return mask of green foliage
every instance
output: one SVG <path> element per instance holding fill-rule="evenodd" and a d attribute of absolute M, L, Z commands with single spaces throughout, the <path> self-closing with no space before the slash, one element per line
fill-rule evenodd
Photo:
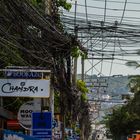
<path fill-rule="evenodd" d="M 127 135 L 131 133 L 135 130 L 139 129 L 140 128 L 139 124 L 140 126 L 140 118 L 137 114 L 133 113 L 131 114 L 128 110 L 126 106 L 125 107 L 121 107 L 114 110 L 113 109 L 113 113 L 107 116 L 106 116 L 105 120 L 106 118 L 105 124 L 106 122 L 106 125 L 109 129 L 112 135 L 116 137 L 121 136 Z"/>
<path fill-rule="evenodd" d="M 87 58 L 87 54 L 85 53 L 77 47 L 73 47 L 75 48 L 72 48 L 71 55 L 72 57 L 77 58 L 80 56 L 84 59 Z"/>
<path fill-rule="evenodd" d="M 54 94 L 54 111 L 58 113 L 59 111 L 60 113 L 60 93 L 55 91 Z"/>
<path fill-rule="evenodd" d="M 76 134 L 80 134 L 80 128 L 76 128 L 76 131 L 75 129 Z"/>
<path fill-rule="evenodd" d="M 133 131 L 140 130 L 140 101 L 140 83 L 140 77 L 138 76 L 133 76 L 135 77 L 131 77 L 131 79 L 129 85 L 131 89 L 135 94 L 134 93 L 134 98 L 128 101 L 128 103 L 124 106 L 117 108 L 114 109 L 112 113 L 112 114 L 107 115 L 104 119 L 107 127 L 110 131 L 112 135 L 116 137 L 124 135 L 127 135 L 133 132 Z"/>
<path fill-rule="evenodd" d="M 88 91 L 88 90 L 84 81 L 80 80 L 77 80 L 77 88 L 83 93 L 87 93 Z"/>
<path fill-rule="evenodd" d="M 12 97 L 6 97 L 6 100 L 3 100 L 3 107 L 8 110 L 14 112 L 18 112 L 19 109 L 22 104 L 28 101 L 32 100 L 32 98 L 28 98 L 20 97 L 21 98 L 15 97 L 10 98 Z"/>
<path fill-rule="evenodd" d="M 84 93 L 82 93 L 81 98 L 82 101 L 86 101 L 87 99 L 87 95 Z"/>
<path fill-rule="evenodd" d="M 35 6 L 36 6 L 42 3 L 42 0 L 28 0 Z"/>
<path fill-rule="evenodd" d="M 64 8 L 64 9 L 69 11 L 71 9 L 72 5 L 71 4 L 66 1 L 68 0 L 58 0 L 57 3 L 58 7 L 60 7 L 60 6 Z"/>
<path fill-rule="evenodd" d="M 131 91 L 131 92 L 136 93 L 140 91 L 140 76 L 138 75 L 134 76 L 132 76 L 130 77 L 130 81 L 128 85 L 130 87 Z"/>
<path fill-rule="evenodd" d="M 32 5 L 38 9 L 38 11 L 44 13 L 45 9 L 44 11 L 45 7 L 44 0 L 29 0 L 29 1 Z"/>
<path fill-rule="evenodd" d="M 84 82 L 81 80 L 77 80 L 77 88 L 82 92 L 81 99 L 82 101 L 86 101 L 87 100 L 87 96 L 86 93 L 88 93 L 88 90 L 86 86 L 85 82 Z"/>
<path fill-rule="evenodd" d="M 2 56 L 2 59 L 0 60 L 1 64 L 5 67 L 11 65 L 24 65 L 24 61 L 22 57 L 21 56 L 20 51 L 19 53 L 18 49 L 14 48 L 13 49 L 11 44 L 11 47 L 9 43 L 8 45 L 8 41 L 6 45 L 5 43 L 5 47 L 2 48 L 1 46 L 0 56 Z"/>
<path fill-rule="evenodd" d="M 71 4 L 66 1 L 68 0 L 58 0 L 57 2 L 57 6 L 60 7 L 60 6 L 64 8 L 64 9 L 69 11 L 71 9 L 72 5 Z M 41 0 L 29 0 L 34 6 L 38 6 L 43 5 L 41 4 L 45 1 Z"/>

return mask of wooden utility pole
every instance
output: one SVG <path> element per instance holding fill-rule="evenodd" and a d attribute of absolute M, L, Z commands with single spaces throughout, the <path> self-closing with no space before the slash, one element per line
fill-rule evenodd
<path fill-rule="evenodd" d="M 44 0 L 45 8 L 45 14 L 51 16 L 52 12 L 51 14 L 52 10 L 52 0 Z M 44 99 L 43 102 L 44 107 L 45 106 L 49 106 L 49 109 L 53 109 L 52 105 L 53 103 L 53 99 L 52 101 L 53 97 L 52 92 L 52 87 L 50 87 L 51 89 L 50 93 L 51 91 L 50 96 L 50 98 L 48 99 Z"/>
<path fill-rule="evenodd" d="M 77 58 L 74 58 L 74 62 L 73 71 L 73 84 L 76 85 L 76 81 L 77 71 Z"/>
<path fill-rule="evenodd" d="M 82 71 L 82 77 L 81 78 L 83 82 L 84 80 L 84 58 L 81 58 Z"/>
<path fill-rule="evenodd" d="M 73 73 L 73 81 L 72 81 L 75 86 L 76 84 L 77 70 L 77 57 L 75 57 L 74 60 Z M 75 37 L 77 40 L 78 32 L 78 26 L 76 24 L 76 19 L 77 5 L 77 0 L 75 2 L 75 12 L 74 23 L 74 27 Z"/>
<path fill-rule="evenodd" d="M 74 60 L 73 64 L 74 62 L 73 69 L 73 81 L 72 81 L 74 85 L 76 85 L 77 73 L 77 64 L 78 58 L 76 57 L 75 56 Z M 79 27 L 75 26 L 75 37 L 77 40 L 78 32 L 78 28 Z"/>
<path fill-rule="evenodd" d="M 52 120 L 54 120 L 54 89 L 52 84 L 50 84 L 50 95 L 49 99 L 43 99 L 44 106 L 49 106 L 49 109 L 52 113 Z M 51 16 L 52 14 L 52 0 L 44 0 L 45 6 L 45 14 Z M 55 132 L 52 131 L 53 134 Z M 53 136 L 54 134 L 51 135 Z M 54 139 L 53 137 L 52 140 Z"/>

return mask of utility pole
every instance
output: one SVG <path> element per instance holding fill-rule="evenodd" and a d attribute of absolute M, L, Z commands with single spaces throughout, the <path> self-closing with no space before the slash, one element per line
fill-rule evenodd
<path fill-rule="evenodd" d="M 81 58 L 82 71 L 82 77 L 81 78 L 83 82 L 84 80 L 84 58 Z"/>
<path fill-rule="evenodd" d="M 76 85 L 77 69 L 77 59 L 75 56 L 74 60 L 74 64 L 73 68 L 74 66 L 73 71 L 73 84 Z M 78 32 L 78 26 L 76 24 L 76 19 L 77 5 L 77 0 L 75 2 L 75 11 L 74 24 L 74 29 L 75 37 L 77 40 Z"/>
<path fill-rule="evenodd" d="M 44 99 L 43 102 L 44 107 L 45 106 L 49 106 L 49 109 L 52 111 L 53 107 L 53 97 L 52 93 L 53 95 L 52 90 L 53 92 L 52 88 L 52 84 L 50 88 L 51 88 L 50 94 L 50 98 L 48 99 Z M 52 1 L 50 0 L 44 0 L 45 6 L 45 14 L 51 16 L 52 12 Z M 49 104 L 50 104 L 51 105 L 49 105 Z"/>
<path fill-rule="evenodd" d="M 76 85 L 77 73 L 77 64 L 78 58 L 76 56 L 74 59 L 73 73 L 73 84 Z M 75 26 L 75 37 L 77 40 L 78 32 L 78 28 L 79 27 Z"/>
<path fill-rule="evenodd" d="M 73 68 L 74 66 L 73 70 L 74 68 L 73 73 L 73 84 L 76 85 L 76 81 L 77 73 L 77 58 L 74 58 L 74 64 Z"/>
<path fill-rule="evenodd" d="M 61 136 L 61 140 L 64 140 L 65 138 L 65 117 L 64 106 L 63 101 L 64 103 L 64 94 L 65 94 L 63 90 L 62 91 L 63 86 L 59 87 L 61 88 L 60 91 L 60 111 L 61 115 L 60 119 L 61 123 L 61 130 L 60 130 L 62 135 Z M 54 14 L 52 10 L 53 10 L 54 6 L 53 8 L 54 4 L 53 6 L 53 0 L 45 0 L 45 14 L 49 15 L 51 18 L 51 16 L 53 17 L 52 13 L 53 14 Z M 51 89 L 50 102 L 51 106 L 50 108 L 53 114 L 54 112 L 54 90 L 51 84 Z M 54 114 L 53 117 L 54 119 Z M 51 139 L 53 140 L 53 138 Z M 62 73 L 63 75 L 63 72 Z"/>

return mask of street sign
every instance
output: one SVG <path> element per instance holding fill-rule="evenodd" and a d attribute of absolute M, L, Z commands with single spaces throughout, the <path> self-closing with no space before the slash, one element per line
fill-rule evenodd
<path fill-rule="evenodd" d="M 20 106 L 18 113 L 18 117 L 17 117 L 19 122 L 21 126 L 27 129 L 31 128 L 32 122 L 32 112 L 36 112 L 39 111 L 37 112 L 41 111 L 41 100 L 39 99 L 35 99 L 37 100 L 33 99 L 35 100 L 29 101 Z"/>
<path fill-rule="evenodd" d="M 50 112 L 33 112 L 32 115 L 32 129 L 52 129 L 52 113 Z"/>
<path fill-rule="evenodd" d="M 33 130 L 32 133 L 33 136 L 37 138 L 46 139 L 44 140 L 48 139 L 46 140 L 51 140 L 52 136 L 52 130 Z"/>
<path fill-rule="evenodd" d="M 32 115 L 32 135 L 35 137 L 43 139 L 50 140 L 52 139 L 52 113 L 50 112 L 33 112 Z"/>

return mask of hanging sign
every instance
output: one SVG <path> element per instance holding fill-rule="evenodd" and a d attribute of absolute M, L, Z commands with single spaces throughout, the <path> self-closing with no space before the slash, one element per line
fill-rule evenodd
<path fill-rule="evenodd" d="M 50 79 L 50 70 L 46 70 L 42 68 L 32 67 L 28 68 L 30 67 L 24 66 L 7 66 L 4 70 L 3 68 L 4 74 L 6 77 L 6 78 L 13 79 Z"/>
<path fill-rule="evenodd" d="M 30 129 L 32 125 L 32 112 L 34 112 L 39 111 L 37 112 L 41 111 L 41 100 L 39 99 L 37 100 L 29 101 L 25 103 L 22 105 L 21 106 L 19 109 L 18 114 L 18 118 L 17 118 L 19 122 L 19 124 L 23 127 L 27 129 Z"/>
<path fill-rule="evenodd" d="M 42 73 L 40 72 L 30 72 L 26 71 L 28 72 L 24 71 L 26 72 L 22 71 L 6 71 L 5 74 L 7 77 L 8 78 L 21 78 L 19 79 L 23 78 L 34 79 L 32 78 L 37 79 L 41 78 L 40 79 L 42 78 Z"/>
<path fill-rule="evenodd" d="M 48 98 L 50 95 L 50 80 L 40 79 L 37 80 L 33 79 L 0 79 L 0 96 L 5 97 L 33 97 L 46 98 L 44 97 Z"/>

